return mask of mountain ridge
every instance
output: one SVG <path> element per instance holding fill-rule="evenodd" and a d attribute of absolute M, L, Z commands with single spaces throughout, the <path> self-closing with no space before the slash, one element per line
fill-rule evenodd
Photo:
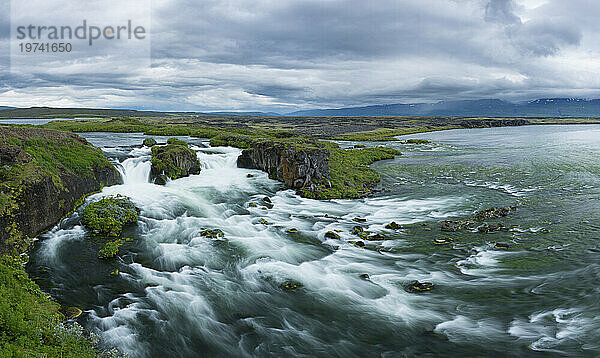
<path fill-rule="evenodd" d="M 442 101 L 434 103 L 396 104 L 364 106 L 360 107 L 351 107 L 332 109 L 318 109 L 297 111 L 285 114 L 288 116 L 443 116 L 462 117 L 477 116 L 500 117 L 543 117 L 547 116 L 566 117 L 600 117 L 600 99 L 558 98 L 544 98 L 518 103 L 514 103 L 498 99 L 489 99 L 446 101 Z"/>

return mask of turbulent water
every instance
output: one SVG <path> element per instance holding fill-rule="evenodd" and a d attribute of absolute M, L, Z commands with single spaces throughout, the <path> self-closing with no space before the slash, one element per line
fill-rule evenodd
<path fill-rule="evenodd" d="M 411 136 L 433 140 L 431 144 L 416 145 L 388 143 L 405 153 L 399 158 L 373 165 L 383 174 L 382 188 L 376 197 L 360 200 L 315 201 L 301 198 L 261 172 L 236 168 L 237 148 L 210 148 L 207 142 L 189 138 L 202 164 L 202 174 L 169 182 L 165 187 L 149 183 L 150 150 L 139 146 L 145 136 L 133 134 L 83 134 L 91 142 L 102 147 L 108 157 L 118 164 L 125 183 L 88 198 L 87 203 L 117 192 L 130 197 L 141 210 L 139 224 L 124 234 L 134 239 L 125 246 L 119 258 L 106 261 L 97 259 L 99 245 L 80 224 L 78 211 L 40 239 L 31 255 L 29 272 L 43 288 L 65 306 L 76 306 L 86 310 L 79 322 L 102 337 L 106 346 L 115 346 L 132 357 L 307 356 L 380 357 L 417 356 L 600 356 L 600 241 L 600 126 L 549 126 L 448 131 Z M 500 221 L 512 230 L 486 234 L 475 232 L 441 233 L 439 222 L 448 218 L 469 219 L 476 210 L 514 204 L 518 210 Z M 356 217 L 365 218 L 368 231 L 385 233 L 386 240 L 367 243 L 366 249 L 354 246 L 351 232 Z M 436 285 L 432 291 L 421 294 L 409 293 L 404 287 L 413 280 L 428 281 Z M 202 229 L 223 229 L 225 238 L 214 240 L 200 236 Z M 454 237 L 453 246 L 435 246 L 434 238 Z M 289 279 L 304 285 L 290 292 L 280 286 Z M 405 227 L 395 232 L 383 228 L 392 220 Z M 324 238 L 325 232 L 339 230 L 340 240 Z M 271 197 L 273 209 L 261 208 L 264 196 Z M 494 242 L 510 243 L 510 250 L 494 249 Z M 119 268 L 119 277 L 108 274 Z M 294 227 L 299 233 L 285 232 Z"/>

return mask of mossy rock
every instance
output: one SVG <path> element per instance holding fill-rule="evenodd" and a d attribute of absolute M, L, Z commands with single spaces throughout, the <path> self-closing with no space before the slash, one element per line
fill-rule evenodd
<path fill-rule="evenodd" d="M 195 152 L 189 148 L 187 143 L 176 138 L 170 138 L 167 142 L 166 146 L 152 146 L 151 173 L 151 177 L 154 181 L 156 185 L 165 185 L 168 178 L 174 180 L 194 174 L 199 174 L 201 169 L 200 163 Z"/>
<path fill-rule="evenodd" d="M 516 210 L 516 207 L 512 206 L 508 207 L 498 207 L 492 208 L 485 210 L 478 211 L 475 216 L 477 220 L 495 219 L 496 218 L 505 217 L 509 215 L 512 211 Z"/>
<path fill-rule="evenodd" d="M 119 252 L 119 248 L 124 244 L 124 240 L 122 239 L 116 239 L 118 240 L 114 240 L 106 242 L 104 246 L 100 249 L 98 256 L 101 259 L 105 259 L 114 258 L 118 253 Z"/>
<path fill-rule="evenodd" d="M 200 233 L 201 236 L 212 239 L 216 239 L 223 238 L 225 234 L 224 233 L 222 230 L 218 229 L 213 229 L 211 230 L 205 230 Z"/>
<path fill-rule="evenodd" d="M 152 137 L 144 139 L 143 144 L 144 146 L 148 147 L 152 147 L 157 144 L 157 141 L 153 138 Z"/>
<path fill-rule="evenodd" d="M 393 230 L 398 230 L 402 228 L 403 227 L 395 222 L 391 222 L 385 226 L 386 229 Z"/>
<path fill-rule="evenodd" d="M 265 219 L 264 218 L 260 218 L 258 222 L 259 224 L 266 225 L 270 225 L 272 224 Z"/>
<path fill-rule="evenodd" d="M 95 235 L 100 236 L 116 237 L 120 235 L 124 227 L 136 223 L 138 218 L 139 209 L 133 204 L 129 198 L 118 195 L 104 198 L 97 202 L 89 204 L 83 211 L 82 224 Z"/>
<path fill-rule="evenodd" d="M 298 233 L 299 231 L 299 230 L 295 228 L 291 228 L 291 229 L 286 230 L 286 232 L 291 234 Z"/>
<path fill-rule="evenodd" d="M 337 240 L 340 239 L 340 235 L 332 231 L 328 231 L 324 236 L 325 238 Z"/>

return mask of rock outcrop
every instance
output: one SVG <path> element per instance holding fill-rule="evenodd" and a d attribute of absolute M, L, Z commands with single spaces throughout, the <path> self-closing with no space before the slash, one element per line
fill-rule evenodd
<path fill-rule="evenodd" d="M 29 247 L 33 238 L 54 226 L 65 216 L 76 208 L 85 196 L 98 191 L 104 186 L 118 184 L 121 180 L 118 172 L 98 148 L 94 147 L 84 139 L 71 133 L 35 128 L 0 127 L 0 253 L 23 252 Z"/>
<path fill-rule="evenodd" d="M 330 174 L 329 159 L 330 153 L 327 149 L 314 146 L 302 146 L 283 142 L 265 141 L 260 141 L 252 144 L 250 148 L 244 150 L 237 161 L 238 167 L 249 169 L 257 169 L 262 170 L 268 173 L 270 178 L 281 181 L 288 187 L 300 190 L 314 191 L 319 183 L 330 187 Z"/>
<path fill-rule="evenodd" d="M 152 146 L 152 163 L 150 175 L 155 184 L 162 185 L 166 184 L 167 179 L 176 179 L 195 174 L 199 174 L 201 170 L 200 163 L 195 152 L 189 148 L 187 143 L 175 138 L 170 138 L 165 146 Z"/>
<path fill-rule="evenodd" d="M 457 124 L 464 128 L 488 128 L 495 127 L 518 126 L 522 126 L 530 124 L 530 122 L 524 119 L 465 119 L 457 121 Z"/>

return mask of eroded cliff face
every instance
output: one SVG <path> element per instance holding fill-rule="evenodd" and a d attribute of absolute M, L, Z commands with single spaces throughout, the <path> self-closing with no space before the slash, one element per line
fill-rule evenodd
<path fill-rule="evenodd" d="M 98 148 L 94 147 L 84 139 L 74 134 L 36 128 L 0 127 L 0 253 L 21 252 L 27 250 L 33 238 L 53 227 L 65 216 L 74 210 L 87 195 L 99 191 L 104 186 L 118 184 L 121 179 L 119 173 Z"/>
<path fill-rule="evenodd" d="M 278 143 L 270 141 L 254 142 L 251 147 L 243 151 L 237 162 L 238 167 L 250 169 L 258 169 L 267 172 L 271 178 L 282 182 L 287 186 L 299 190 L 315 191 L 317 185 L 331 186 L 330 181 L 330 176 L 329 159 L 330 153 L 328 149 L 308 146 L 298 146 L 282 143 Z"/>

